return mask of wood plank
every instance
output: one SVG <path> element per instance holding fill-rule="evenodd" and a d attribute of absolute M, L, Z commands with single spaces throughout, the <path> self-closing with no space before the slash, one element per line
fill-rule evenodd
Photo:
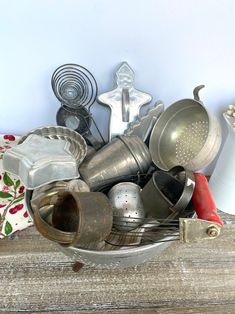
<path fill-rule="evenodd" d="M 1 281 L 0 312 L 11 313 L 18 311 L 33 313 L 59 313 L 71 311 L 75 313 L 92 313 L 96 312 L 105 313 L 210 313 L 234 313 L 235 299 L 235 224 L 225 225 L 223 234 L 218 239 L 196 244 L 183 244 L 175 242 L 159 256 L 143 265 L 126 269 L 103 270 L 94 268 L 84 267 L 80 273 L 74 273 L 71 268 L 71 262 L 69 258 L 60 253 L 52 243 L 44 239 L 32 228 L 20 233 L 13 240 L 5 239 L 0 241 L 0 275 Z"/>
<path fill-rule="evenodd" d="M 188 308 L 184 307 L 178 308 L 168 308 L 170 307 L 165 308 L 161 308 L 155 307 L 155 308 L 133 309 L 110 309 L 104 310 L 103 308 L 100 312 L 99 310 L 100 313 L 112 314 L 136 314 L 134 313 L 140 314 L 144 313 L 145 314 L 155 314 L 153 313 L 162 314 L 213 314 L 217 313 L 222 314 L 234 314 L 235 310 L 235 305 L 214 305 L 216 306 L 211 306 Z M 97 313 L 97 310 L 80 310 L 79 309 L 79 313 L 84 314 L 92 314 Z M 56 314 L 63 314 L 67 313 L 76 314 L 78 313 L 78 311 L 56 311 Z M 42 311 L 44 312 L 29 312 L 32 314 L 39 314 L 52 313 L 47 311 Z M 14 312 L 12 312 L 3 312 L 6 314 L 10 314 Z"/>

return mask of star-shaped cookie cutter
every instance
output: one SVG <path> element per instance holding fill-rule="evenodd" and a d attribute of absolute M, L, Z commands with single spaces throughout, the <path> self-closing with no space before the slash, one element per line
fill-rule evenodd
<path fill-rule="evenodd" d="M 34 189 L 48 183 L 61 180 L 73 179 L 79 177 L 79 174 L 76 160 L 69 150 L 70 144 L 69 142 L 63 140 L 53 139 L 49 139 L 33 134 L 28 136 L 24 142 L 7 151 L 3 157 L 3 169 L 18 176 L 27 189 Z"/>

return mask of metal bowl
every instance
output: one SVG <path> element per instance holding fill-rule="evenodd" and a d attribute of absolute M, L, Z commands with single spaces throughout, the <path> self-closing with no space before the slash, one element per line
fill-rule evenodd
<path fill-rule="evenodd" d="M 79 261 L 79 262 L 93 267 L 100 268 L 106 268 L 110 269 L 122 267 L 123 268 L 137 265 L 143 263 L 159 254 L 164 250 L 174 241 L 179 239 L 178 231 L 174 232 L 175 231 L 168 232 L 168 235 L 165 235 L 166 230 L 159 230 L 158 235 L 159 241 L 149 244 L 141 244 L 133 247 L 120 247 L 117 249 L 107 249 L 105 245 L 100 248 L 83 248 L 79 247 L 56 244 L 59 250 L 69 257 L 75 262 Z M 28 207 L 28 211 L 33 220 L 34 217 L 34 211 L 30 203 L 32 192 L 27 190 L 26 193 L 26 203 Z M 50 221 L 50 217 L 46 218 Z"/>

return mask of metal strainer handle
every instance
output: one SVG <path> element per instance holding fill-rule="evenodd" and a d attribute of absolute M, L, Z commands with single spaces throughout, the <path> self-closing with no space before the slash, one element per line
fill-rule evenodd
<path fill-rule="evenodd" d="M 195 87 L 193 91 L 194 99 L 194 100 L 198 101 L 202 103 L 202 101 L 200 99 L 199 95 L 199 91 L 205 87 L 205 85 L 200 85 L 196 87 Z"/>

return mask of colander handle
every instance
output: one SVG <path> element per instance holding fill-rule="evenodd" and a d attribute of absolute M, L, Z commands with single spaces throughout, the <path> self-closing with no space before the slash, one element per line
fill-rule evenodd
<path fill-rule="evenodd" d="M 196 87 L 195 87 L 193 91 L 194 99 L 195 100 L 199 102 L 201 102 L 201 100 L 199 96 L 199 92 L 203 87 L 204 89 L 205 85 L 200 85 Z"/>
<path fill-rule="evenodd" d="M 200 173 L 194 173 L 195 181 L 195 186 L 192 198 L 193 205 L 197 215 L 199 219 L 201 219 L 213 222 L 218 223 L 223 226 L 223 223 L 218 213 L 212 193 L 209 187 L 207 179 L 204 174 Z"/>

